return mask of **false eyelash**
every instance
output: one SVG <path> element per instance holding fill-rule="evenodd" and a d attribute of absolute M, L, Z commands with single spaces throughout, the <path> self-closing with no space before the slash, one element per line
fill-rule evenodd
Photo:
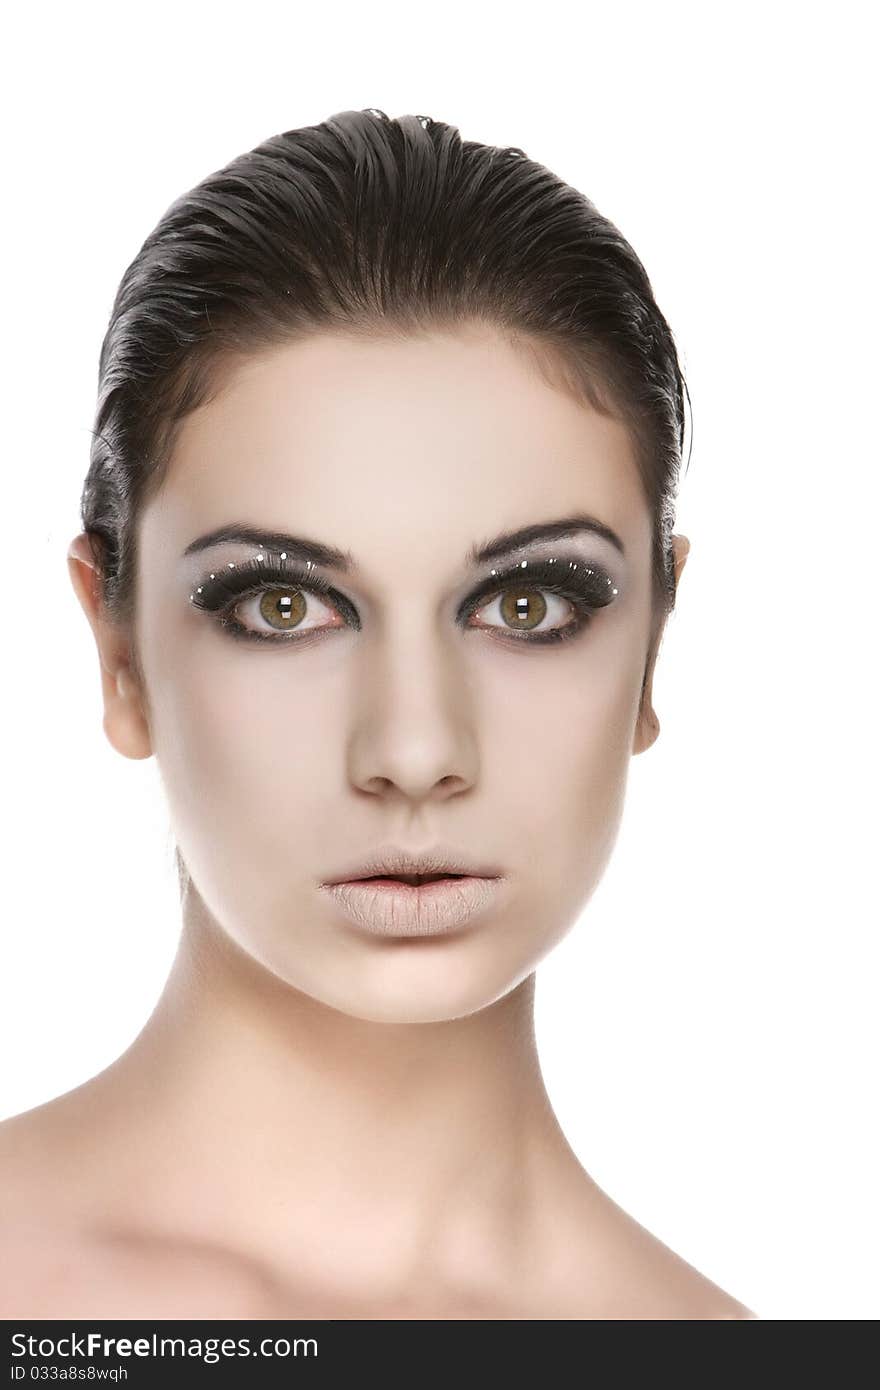
<path fill-rule="evenodd" d="M 611 578 L 602 568 L 564 557 L 509 567 L 485 577 L 460 608 L 459 617 L 467 617 L 506 590 L 517 585 L 554 593 L 572 602 L 578 617 L 560 627 L 535 635 L 488 626 L 476 628 L 502 640 L 537 645 L 568 640 L 578 635 L 591 621 L 596 611 L 612 603 L 617 593 Z M 236 638 L 274 644 L 301 641 L 308 634 L 280 635 L 261 634 L 243 626 L 230 615 L 242 600 L 276 584 L 308 591 L 329 599 L 345 615 L 350 625 L 359 630 L 361 622 L 353 605 L 320 574 L 274 555 L 226 567 L 205 577 L 190 597 L 193 605 L 214 615 L 215 619 Z"/>
<path fill-rule="evenodd" d="M 358 615 L 352 604 L 321 575 L 294 562 L 270 555 L 266 560 L 255 559 L 233 566 L 228 565 L 221 570 L 205 577 L 191 596 L 193 605 L 215 615 L 216 620 L 234 636 L 262 641 L 295 641 L 296 637 L 263 636 L 246 628 L 229 615 L 242 600 L 275 585 L 300 589 L 326 597 L 345 614 L 355 628 L 361 627 Z"/>
<path fill-rule="evenodd" d="M 531 588 L 556 594 L 572 603 L 577 617 L 562 626 L 539 633 L 483 627 L 477 629 L 503 641 L 521 642 L 533 646 L 566 641 L 576 637 L 588 626 L 597 611 L 613 602 L 617 591 L 610 576 L 600 567 L 587 564 L 582 557 L 577 560 L 562 557 L 558 559 L 529 561 L 526 567 L 515 565 L 486 577 L 469 596 L 462 607 L 461 615 L 468 617 L 492 599 L 513 588 Z"/>

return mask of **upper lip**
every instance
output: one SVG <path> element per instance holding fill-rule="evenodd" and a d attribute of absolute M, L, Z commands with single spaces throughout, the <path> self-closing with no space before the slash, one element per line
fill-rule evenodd
<path fill-rule="evenodd" d="M 417 852 L 386 844 L 378 848 L 357 863 L 352 862 L 331 878 L 324 881 L 324 885 L 381 875 L 397 876 L 451 873 L 490 878 L 501 877 L 501 870 L 483 861 L 477 861 L 468 853 L 447 845 L 436 845 Z"/>

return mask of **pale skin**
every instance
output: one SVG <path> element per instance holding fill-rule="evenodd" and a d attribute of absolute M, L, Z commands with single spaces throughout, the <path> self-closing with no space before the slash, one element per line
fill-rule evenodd
<path fill-rule="evenodd" d="M 630 758 L 650 747 L 660 731 L 650 692 L 658 643 L 651 640 L 650 521 L 625 425 L 550 384 L 515 345 L 484 325 L 405 340 L 319 337 L 265 353 L 234 370 L 221 394 L 185 421 L 164 486 L 140 517 L 137 632 L 107 622 L 86 537 L 71 541 L 68 570 L 98 647 L 106 738 L 124 758 L 157 758 L 178 845 L 192 875 L 177 956 L 156 1008 L 127 1052 L 84 1085 L 0 1124 L 1 1218 L 7 1247 L 0 1310 L 2 1317 L 743 1318 L 756 1316 L 650 1234 L 594 1183 L 564 1136 L 544 1089 L 533 1024 L 535 969 L 583 912 L 614 846 Z M 362 624 L 271 649 L 232 639 L 188 601 L 203 572 L 252 557 L 253 546 L 233 545 L 182 558 L 191 540 L 232 521 L 317 539 L 352 552 L 357 568 L 331 580 L 356 608 Z M 579 513 L 599 518 L 622 539 L 626 555 L 589 533 L 524 552 L 600 562 L 615 577 L 619 597 L 571 642 L 525 648 L 506 640 L 497 603 L 480 611 L 494 631 L 464 631 L 455 613 L 480 576 L 464 562 L 470 546 L 508 530 Z M 315 884 L 382 841 L 420 848 L 445 838 L 504 867 L 504 898 L 467 931 L 424 940 L 371 938 L 325 901 Z M 312 596 L 307 626 L 340 622 L 330 599 Z M 690 545 L 674 537 L 676 582 Z M 544 626 L 572 617 L 561 599 Z"/>

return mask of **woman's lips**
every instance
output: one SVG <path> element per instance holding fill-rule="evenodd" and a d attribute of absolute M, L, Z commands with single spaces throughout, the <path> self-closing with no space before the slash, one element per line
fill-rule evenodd
<path fill-rule="evenodd" d="M 383 885 L 421 886 L 422 884 L 445 880 L 458 880 L 467 876 L 460 874 L 438 874 L 384 876 L 378 875 L 348 881 L 372 883 Z"/>
<path fill-rule="evenodd" d="M 374 934 L 389 936 L 437 935 L 454 930 L 490 905 L 502 884 L 503 879 L 463 875 L 440 877 L 415 885 L 398 878 L 380 877 L 352 880 L 326 885 L 324 891 L 328 891 L 357 925 Z"/>

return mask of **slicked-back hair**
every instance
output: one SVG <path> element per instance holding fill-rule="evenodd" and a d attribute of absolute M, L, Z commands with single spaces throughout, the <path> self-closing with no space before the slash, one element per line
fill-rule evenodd
<path fill-rule="evenodd" d="M 229 369 L 249 355 L 325 331 L 368 336 L 421 334 L 469 320 L 488 322 L 528 351 L 548 381 L 627 423 L 652 524 L 652 606 L 655 619 L 663 620 L 675 602 L 671 539 L 685 429 L 684 382 L 673 338 L 640 260 L 617 228 L 582 194 L 515 147 L 496 147 L 461 139 L 457 127 L 422 116 L 391 117 L 371 108 L 338 113 L 324 122 L 275 135 L 204 179 L 170 205 L 122 276 L 101 349 L 97 407 L 80 515 L 100 571 L 104 607 L 110 619 L 130 625 L 135 613 L 136 525 L 142 506 L 161 486 L 181 421 L 220 390 Z"/>

